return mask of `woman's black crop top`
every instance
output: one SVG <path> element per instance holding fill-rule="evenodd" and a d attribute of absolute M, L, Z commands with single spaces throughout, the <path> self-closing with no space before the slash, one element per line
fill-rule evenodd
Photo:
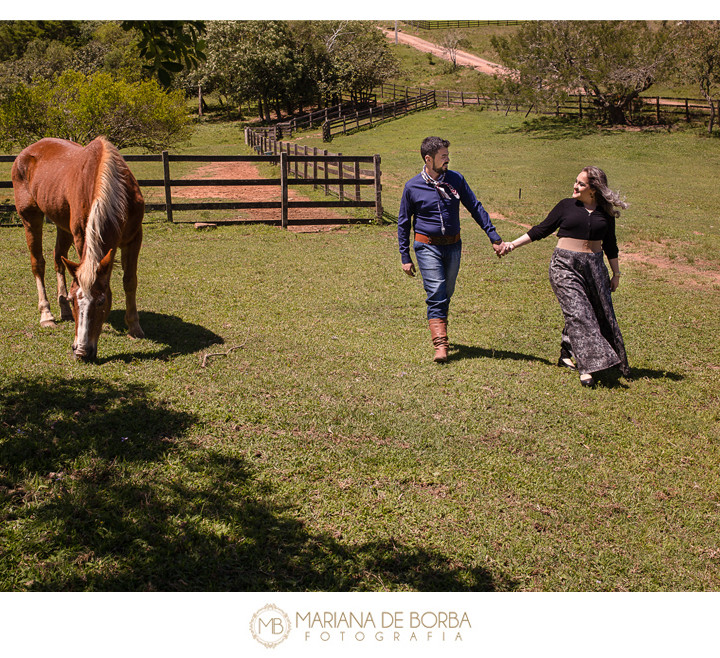
<path fill-rule="evenodd" d="M 528 235 L 532 241 L 544 238 L 557 231 L 557 236 L 585 240 L 602 240 L 602 247 L 608 259 L 617 258 L 619 252 L 615 230 L 615 218 L 609 215 L 599 208 L 589 213 L 581 201 L 571 198 L 566 198 L 559 202 L 548 215 L 544 221 L 528 230 Z"/>

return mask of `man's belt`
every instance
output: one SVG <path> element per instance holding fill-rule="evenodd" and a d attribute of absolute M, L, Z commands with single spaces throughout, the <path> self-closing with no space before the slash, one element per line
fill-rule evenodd
<path fill-rule="evenodd" d="M 460 233 L 452 236 L 427 236 L 419 233 L 415 233 L 415 240 L 422 243 L 433 245 L 449 245 L 457 243 L 460 239 Z"/>

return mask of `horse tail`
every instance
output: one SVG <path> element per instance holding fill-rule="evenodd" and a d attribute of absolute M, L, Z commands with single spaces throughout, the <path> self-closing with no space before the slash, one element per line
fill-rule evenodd
<path fill-rule="evenodd" d="M 126 164 L 116 147 L 101 136 L 89 144 L 87 148 L 97 160 L 97 166 L 91 203 L 85 234 L 84 258 L 78 272 L 78 282 L 84 291 L 88 293 L 94 282 L 99 264 L 108 251 L 117 246 L 128 214 L 128 198 L 125 178 Z"/>

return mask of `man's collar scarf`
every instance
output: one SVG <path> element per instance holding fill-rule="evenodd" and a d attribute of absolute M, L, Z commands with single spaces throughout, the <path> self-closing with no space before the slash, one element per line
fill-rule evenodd
<path fill-rule="evenodd" d="M 421 172 L 421 174 L 424 181 L 429 185 L 435 187 L 435 188 L 443 199 L 450 199 L 451 195 L 456 199 L 460 199 L 458 192 L 448 183 L 444 182 L 445 173 L 442 173 L 436 180 L 429 176 L 424 166 Z"/>

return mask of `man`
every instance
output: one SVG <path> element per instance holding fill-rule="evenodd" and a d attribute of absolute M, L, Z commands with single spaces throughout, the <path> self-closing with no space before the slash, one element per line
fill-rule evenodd
<path fill-rule="evenodd" d="M 413 246 L 427 296 L 427 312 L 432 342 L 435 349 L 434 362 L 446 363 L 448 350 L 447 323 L 450 299 L 454 291 L 461 255 L 459 208 L 461 202 L 487 234 L 498 257 L 503 255 L 505 248 L 487 213 L 460 173 L 448 169 L 449 161 L 449 141 L 438 137 L 426 137 L 421 146 L 421 155 L 424 161 L 423 170 L 406 183 L 401 201 L 398 222 L 398 238 L 403 270 L 408 276 L 415 276 L 415 268 L 410 254 L 409 241 L 411 226 L 415 233 Z"/>

